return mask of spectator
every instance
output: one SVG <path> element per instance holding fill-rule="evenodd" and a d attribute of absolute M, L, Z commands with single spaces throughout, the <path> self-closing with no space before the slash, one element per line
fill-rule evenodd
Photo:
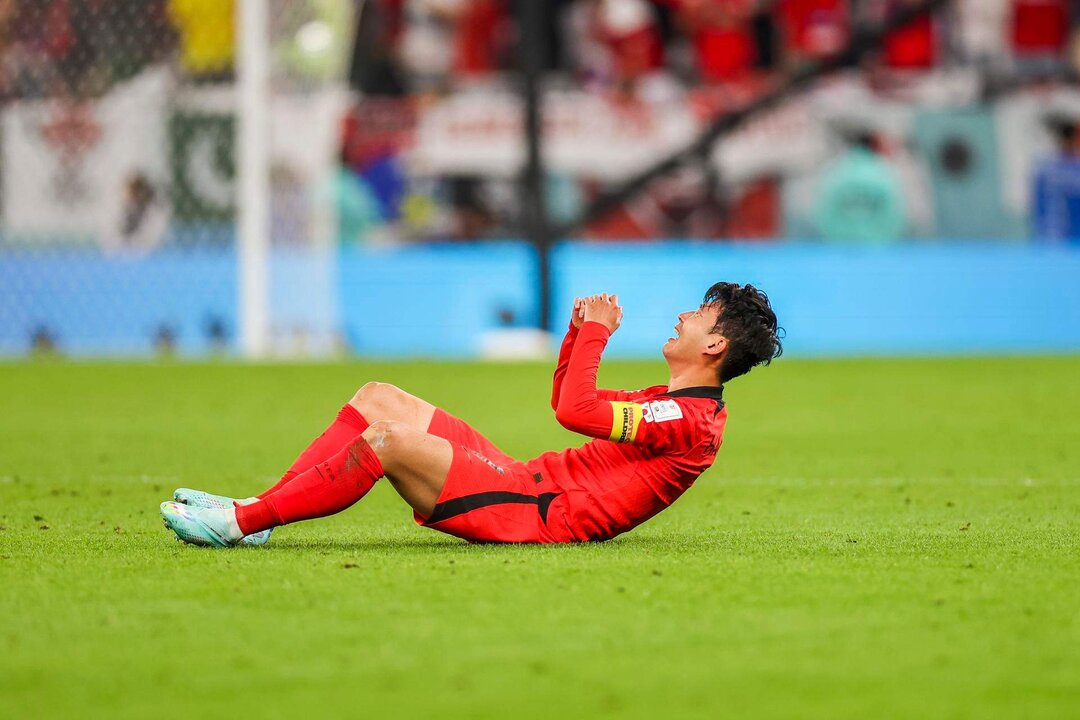
<path fill-rule="evenodd" d="M 456 18 L 453 69 L 456 76 L 473 78 L 485 76 L 506 66 L 512 35 L 509 13 L 504 0 L 470 0 Z"/>
<path fill-rule="evenodd" d="M 1038 165 L 1033 182 L 1033 228 L 1036 238 L 1057 240 L 1080 240 L 1080 143 L 1078 139 L 1077 122 L 1075 118 L 1056 116 L 1047 120 L 1057 142 L 1057 155 L 1046 159 Z"/>
<path fill-rule="evenodd" d="M 652 7 L 643 0 L 602 0 L 599 16 L 600 20 L 600 33 L 611 53 L 616 81 L 621 88 L 630 89 L 635 82 L 662 65 L 662 51 L 660 34 Z"/>
<path fill-rule="evenodd" d="M 752 0 L 679 0 L 679 18 L 682 26 L 692 41 L 697 69 L 701 80 L 706 83 L 717 83 L 741 80 L 748 76 L 756 64 L 755 44 L 756 40 L 751 20 L 754 9 Z"/>
<path fill-rule="evenodd" d="M 1069 30 L 1069 14 L 1066 0 L 1012 0 L 1012 15 L 1011 42 L 1015 60 L 1021 73 L 1040 74 L 1053 73 L 1062 69 Z"/>
<path fill-rule="evenodd" d="M 599 30 L 600 26 L 599 15 L 602 4 L 601 0 L 580 0 L 571 4 L 563 10 L 562 24 L 560 30 L 566 37 L 563 47 L 566 56 L 564 61 L 571 68 L 579 82 L 587 88 L 605 87 L 610 81 L 613 74 L 613 62 L 610 51 Z"/>
<path fill-rule="evenodd" d="M 565 27 L 570 39 L 566 46 L 572 55 L 571 62 L 582 81 L 588 85 L 604 87 L 615 85 L 626 91 L 632 91 L 637 81 L 663 65 L 663 51 L 658 17 L 651 5 L 643 0 L 584 0 L 571 6 L 566 14 Z"/>
<path fill-rule="evenodd" d="M 885 243 L 900 239 L 905 230 L 905 209 L 899 177 L 890 165 L 879 155 L 877 140 L 873 134 L 864 130 L 850 132 L 850 148 L 826 169 L 822 177 L 814 212 L 814 222 L 821 237 L 827 241 L 846 242 Z"/>
<path fill-rule="evenodd" d="M 415 91 L 422 93 L 439 93 L 447 91 L 450 86 L 450 76 L 454 61 L 455 30 L 457 19 L 463 9 L 466 0 L 405 0 L 404 9 L 406 22 L 401 41 L 401 54 Z"/>
<path fill-rule="evenodd" d="M 343 165 L 339 165 L 328 179 L 327 185 L 318 192 L 318 201 L 329 203 L 337 222 L 336 232 L 339 245 L 355 245 L 362 244 L 369 239 L 369 234 L 383 222 L 378 200 L 362 177 Z"/>
<path fill-rule="evenodd" d="M 786 51 L 794 61 L 812 60 L 828 56 L 844 48 L 848 38 L 848 15 L 846 0 L 780 0 L 777 8 L 782 19 Z"/>
<path fill-rule="evenodd" d="M 936 42 L 934 20 L 930 13 L 924 12 L 908 23 L 887 34 L 883 44 L 883 56 L 886 67 L 898 70 L 925 70 L 934 67 L 937 61 Z M 918 4 L 923 0 L 890 0 L 886 6 L 891 13 L 906 5 Z"/>
<path fill-rule="evenodd" d="M 994 68 L 1008 58 L 1006 43 L 1006 23 L 1009 18 L 1011 0 L 961 0 L 955 6 L 955 21 L 952 31 L 959 61 L 973 63 L 984 68 Z"/>

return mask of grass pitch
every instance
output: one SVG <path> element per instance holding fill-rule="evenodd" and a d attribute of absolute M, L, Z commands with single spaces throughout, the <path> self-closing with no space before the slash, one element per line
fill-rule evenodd
<path fill-rule="evenodd" d="M 1080 358 L 874 361 L 782 361 L 730 383 L 728 433 L 716 464 L 676 505 L 634 532 L 602 545 L 545 547 L 475 546 L 414 526 L 407 509 L 385 482 L 353 509 L 329 520 L 278 529 L 268 547 L 212 551 L 177 544 L 160 523 L 156 506 L 181 484 L 244 496 L 268 486 L 364 380 L 391 381 L 469 420 L 512 454 L 524 457 L 575 442 L 551 417 L 548 366 L 417 363 L 318 366 L 7 364 L 0 372 L 0 717 L 290 717 L 301 716 L 523 718 L 615 717 L 1042 718 L 1080 716 Z M 600 380 L 608 386 L 641 386 L 665 380 L 659 364 L 605 363 Z"/>

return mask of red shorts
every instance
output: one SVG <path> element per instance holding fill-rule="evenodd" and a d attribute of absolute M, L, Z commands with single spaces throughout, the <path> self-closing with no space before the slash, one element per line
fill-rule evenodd
<path fill-rule="evenodd" d="M 429 428 L 429 433 L 448 440 L 453 447 L 453 458 L 445 483 L 430 518 L 414 515 L 418 524 L 473 542 L 549 543 L 572 541 L 566 532 L 553 532 L 547 525 L 550 507 L 562 494 L 550 481 L 532 473 L 525 464 L 508 456 L 489 440 L 466 423 L 437 409 Z M 562 527 L 564 523 L 555 523 L 554 528 Z"/>

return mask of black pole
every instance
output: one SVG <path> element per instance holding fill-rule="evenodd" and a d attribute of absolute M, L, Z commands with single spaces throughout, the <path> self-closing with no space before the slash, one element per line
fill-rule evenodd
<path fill-rule="evenodd" d="M 546 207 L 542 153 L 542 90 L 541 86 L 546 50 L 546 37 L 548 0 L 517 0 L 517 10 L 520 72 L 525 116 L 525 135 L 527 146 L 526 163 L 520 179 L 521 224 L 525 237 L 536 247 L 539 263 L 539 286 L 540 312 L 539 327 L 548 331 L 551 326 L 550 250 L 552 242 L 552 235 Z"/>

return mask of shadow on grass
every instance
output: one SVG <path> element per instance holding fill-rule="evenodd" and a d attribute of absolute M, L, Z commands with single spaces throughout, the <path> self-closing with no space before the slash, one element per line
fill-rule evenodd
<path fill-rule="evenodd" d="M 292 539 L 269 543 L 266 547 L 248 549 L 255 552 L 276 552 L 292 554 L 303 554 L 329 551 L 346 553 L 387 552 L 415 555 L 492 556 L 591 552 L 605 545 L 611 547 L 619 543 L 528 544 L 522 543 L 472 543 L 449 536 L 436 536 L 429 538 L 408 537 L 394 538 L 344 539 L 340 538 Z"/>

